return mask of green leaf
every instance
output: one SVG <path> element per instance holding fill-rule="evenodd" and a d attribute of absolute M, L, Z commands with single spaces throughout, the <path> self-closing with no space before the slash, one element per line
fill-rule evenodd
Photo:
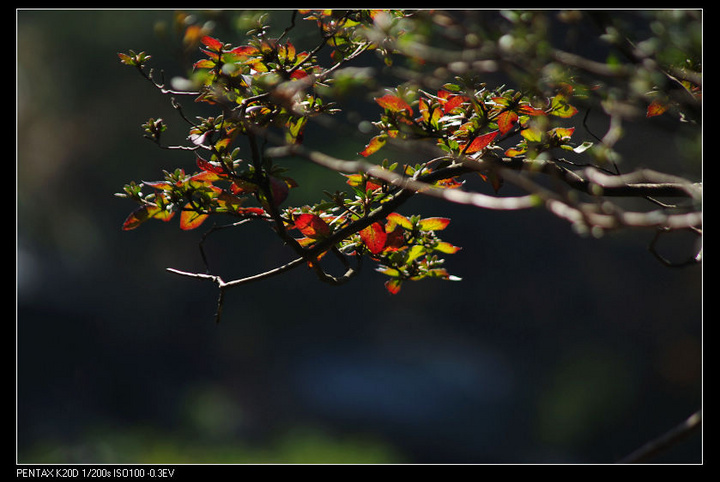
<path fill-rule="evenodd" d="M 543 138 L 543 130 L 531 127 L 524 129 L 520 132 L 522 136 L 529 141 L 534 142 L 542 142 Z"/>
<path fill-rule="evenodd" d="M 416 259 L 420 257 L 426 253 L 426 250 L 424 246 L 420 245 L 415 245 L 409 250 L 407 260 L 406 258 L 406 263 L 410 263 Z"/>

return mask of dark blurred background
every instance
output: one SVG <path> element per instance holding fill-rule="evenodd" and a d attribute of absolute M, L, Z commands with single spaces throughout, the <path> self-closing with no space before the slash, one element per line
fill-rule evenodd
<path fill-rule="evenodd" d="M 172 11 L 17 11 L 17 459 L 19 463 L 606 463 L 616 461 L 688 417 L 701 406 L 702 268 L 666 269 L 646 251 L 652 231 L 609 234 L 598 239 L 578 236 L 569 225 L 543 211 L 493 212 L 417 199 L 405 206 L 403 213 L 452 218 L 443 238 L 464 248 L 447 260 L 448 269 L 464 281 L 406 283 L 398 296 L 386 294 L 383 277 L 370 269 L 343 287 L 326 286 L 304 269 L 228 292 L 222 323 L 213 323 L 217 290 L 211 285 L 170 274 L 164 268 L 202 270 L 197 244 L 203 231 L 180 232 L 176 223 L 150 222 L 129 233 L 119 229 L 134 205 L 113 196 L 126 182 L 160 179 L 162 169 L 193 168 L 191 155 L 158 149 L 142 137 L 140 125 L 150 117 L 163 117 L 171 128 L 186 129 L 165 98 L 116 57 L 118 52 L 146 50 L 169 77 L 179 67 Z M 252 226 L 211 236 L 206 245 L 211 264 L 228 278 L 255 274 L 292 259 L 266 226 Z M 683 159 L 672 136 L 627 125 L 628 136 L 618 147 L 628 161 L 669 160 L 673 173 L 700 179 L 701 161 Z M 290 202 L 319 201 L 321 189 L 342 188 L 341 176 L 298 164 L 291 167 L 302 189 L 294 190 Z M 337 155 L 353 156 L 364 143 L 309 130 L 306 143 L 318 142 Z M 701 436 L 695 435 L 656 460 L 662 462 L 701 462 Z M 689 248 L 681 241 L 663 246 L 672 256 L 684 256 Z M 273 11 L 278 28 L 284 28 L 290 13 Z M 237 45 L 242 39 L 222 38 Z"/>

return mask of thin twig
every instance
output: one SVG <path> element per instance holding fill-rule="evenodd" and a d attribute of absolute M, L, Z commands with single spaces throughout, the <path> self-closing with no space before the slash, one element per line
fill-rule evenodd
<path fill-rule="evenodd" d="M 701 411 L 697 411 L 683 422 L 659 437 L 649 442 L 620 461 L 619 463 L 625 464 L 636 463 L 643 463 L 648 461 L 664 452 L 700 429 L 702 420 Z"/>

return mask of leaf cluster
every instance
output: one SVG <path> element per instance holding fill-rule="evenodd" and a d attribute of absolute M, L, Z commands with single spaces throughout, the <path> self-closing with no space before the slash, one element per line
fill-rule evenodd
<path fill-rule="evenodd" d="M 453 24 L 450 18 L 439 14 L 398 10 L 299 10 L 292 13 L 291 23 L 278 38 L 269 37 L 267 25 L 259 23 L 239 46 L 193 30 L 199 56 L 180 89 L 170 90 L 148 70 L 150 55 L 133 51 L 118 54 L 121 63 L 131 66 L 167 96 L 189 126 L 185 145 L 164 146 L 164 119 L 150 118 L 142 127 L 145 136 L 162 148 L 192 153 L 193 173 L 181 168 L 165 173 L 162 180 L 127 184 L 119 195 L 140 205 L 124 220 L 123 230 L 132 230 L 151 219 L 167 222 L 178 216 L 181 230 L 194 230 L 216 215 L 231 217 L 233 227 L 248 221 L 266 222 L 299 257 L 296 261 L 268 272 L 269 276 L 305 263 L 324 281 L 339 284 L 356 274 L 364 257 L 371 259 L 386 278 L 385 288 L 397 294 L 404 282 L 428 279 L 458 280 L 445 269 L 443 257 L 461 249 L 439 238 L 451 219 L 401 214 L 400 207 L 414 194 L 427 194 L 456 202 L 501 209 L 543 206 L 577 226 L 591 226 L 600 230 L 623 225 L 670 226 L 667 216 L 628 216 L 606 203 L 581 204 L 563 193 L 555 194 L 516 173 L 524 169 L 549 173 L 573 188 L 595 195 L 603 191 L 588 180 L 564 167 L 556 153 L 611 153 L 619 128 L 612 128 L 604 138 L 576 139 L 578 106 L 595 94 L 580 75 L 547 75 L 553 80 L 535 88 L 489 87 L 478 73 L 464 67 L 465 61 L 448 61 L 458 73 L 431 88 L 418 81 L 402 83 L 373 96 L 374 105 L 380 108 L 374 129 L 356 161 L 341 160 L 304 148 L 304 133 L 313 120 L 324 121 L 341 110 L 332 95 L 346 88 L 343 69 L 363 54 L 374 52 L 389 69 L 399 57 L 415 66 L 439 57 L 428 45 L 417 44 L 431 28 Z M 628 75 L 622 67 L 594 63 L 551 48 L 547 41 L 527 42 L 546 33 L 534 14 L 506 13 L 507 20 L 516 23 L 516 30 L 480 47 L 462 52 L 462 60 L 472 53 L 492 58 L 476 65 L 519 65 L 524 54 L 530 63 L 553 60 L 543 68 L 547 72 L 576 69 L 593 71 L 612 78 Z M 344 192 L 325 192 L 325 198 L 312 205 L 292 205 L 290 195 L 299 185 L 277 159 L 295 155 L 340 172 L 349 188 Z M 661 88 L 647 95 L 646 117 L 655 117 L 701 100 L 701 88 L 693 71 L 676 80 L 686 97 L 669 96 Z M 369 161 L 389 147 L 419 143 L 430 146 L 435 157 L 404 165 L 385 159 L 376 164 Z M 464 176 L 473 172 L 490 184 L 496 196 L 508 178 L 530 193 L 524 198 L 499 198 L 465 190 Z M 301 49 L 290 39 L 298 15 L 317 28 L 318 39 L 313 48 Z M 212 108 L 213 116 L 189 118 L 176 98 L 182 96 Z M 321 265 L 328 254 L 340 259 L 347 272 L 340 277 L 331 275 Z M 682 184 L 662 188 L 696 199 L 694 190 Z M 247 281 L 225 282 L 215 275 L 191 275 L 216 281 L 222 289 Z M 696 213 L 690 213 L 673 224 L 696 228 Z M 617 192 L 632 192 L 636 187 L 622 184 Z M 611 115 L 616 104 L 603 100 Z M 262 274 L 246 279 L 251 282 L 266 276 Z M 607 174 L 603 167 L 588 164 Z"/>

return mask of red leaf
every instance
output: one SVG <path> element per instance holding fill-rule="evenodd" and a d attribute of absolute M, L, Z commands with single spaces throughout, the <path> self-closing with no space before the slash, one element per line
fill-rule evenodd
<path fill-rule="evenodd" d="M 295 226 L 304 236 L 315 239 L 323 238 L 329 236 L 331 233 L 331 229 L 325 221 L 317 215 L 313 214 L 300 214 L 295 219 Z"/>
<path fill-rule="evenodd" d="M 237 212 L 241 214 L 247 214 L 262 215 L 266 212 L 261 208 L 257 208 L 253 207 L 243 208 L 241 207 L 237 209 Z"/>
<path fill-rule="evenodd" d="M 359 234 L 363 242 L 372 254 L 377 254 L 383 251 L 387 238 L 387 234 L 382 226 L 376 222 L 360 231 Z"/>
<path fill-rule="evenodd" d="M 522 105 L 519 109 L 518 113 L 531 116 L 542 116 L 547 114 L 544 110 L 533 107 L 530 105 Z"/>
<path fill-rule="evenodd" d="M 375 101 L 382 107 L 392 112 L 396 112 L 407 111 L 410 115 L 414 114 L 412 108 L 403 100 L 397 96 L 391 94 L 387 94 L 379 98 L 375 98 Z"/>
<path fill-rule="evenodd" d="M 488 146 L 495 138 L 500 131 L 494 131 L 477 137 L 476 137 L 468 147 L 464 151 L 465 154 L 473 153 L 481 150 Z"/>
<path fill-rule="evenodd" d="M 291 75 L 291 79 L 301 79 L 307 77 L 308 77 L 308 73 L 301 69 L 299 69 L 294 71 Z"/>
<path fill-rule="evenodd" d="M 463 102 L 469 101 L 469 98 L 464 96 L 456 95 L 449 99 L 446 103 L 443 108 L 444 113 L 447 114 L 451 112 L 454 109 L 462 105 Z"/>
<path fill-rule="evenodd" d="M 385 286 L 388 291 L 392 294 L 397 294 L 400 290 L 402 282 L 402 280 L 398 279 L 392 279 L 385 282 Z"/>
<path fill-rule="evenodd" d="M 206 46 L 213 51 L 218 52 L 222 50 L 223 44 L 218 40 L 209 36 L 206 36 L 202 37 L 201 42 Z"/>
<path fill-rule="evenodd" d="M 288 198 L 290 186 L 282 179 L 270 176 L 270 185 L 274 204 L 278 206 L 284 202 Z"/>
<path fill-rule="evenodd" d="M 216 174 L 224 174 L 225 172 L 222 166 L 216 165 L 198 156 L 197 155 L 196 163 L 198 167 L 204 171 L 209 172 Z"/>
<path fill-rule="evenodd" d="M 391 232 L 387 232 L 387 225 L 386 228 L 387 236 L 384 251 L 397 251 L 402 248 L 405 244 L 405 239 L 402 228 L 396 227 Z"/>

